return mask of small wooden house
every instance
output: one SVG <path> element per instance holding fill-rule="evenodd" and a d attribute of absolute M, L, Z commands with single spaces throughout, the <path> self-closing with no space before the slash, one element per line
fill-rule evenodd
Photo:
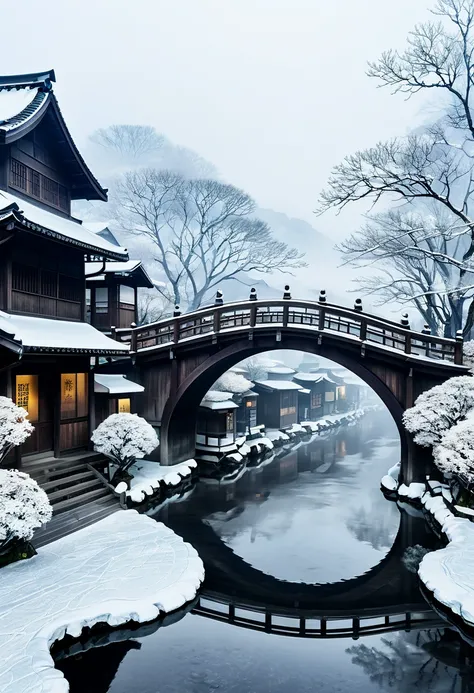
<path fill-rule="evenodd" d="M 124 262 L 89 262 L 85 264 L 86 278 L 86 297 L 87 319 L 93 326 L 105 332 L 110 332 L 110 327 L 125 328 L 138 321 L 138 288 L 153 288 L 153 284 L 140 261 L 134 260 Z"/>
<path fill-rule="evenodd" d="M 196 433 L 196 449 L 199 455 L 207 454 L 221 457 L 225 454 L 236 450 L 236 411 L 239 405 L 233 401 L 231 393 L 226 393 L 210 391 L 202 401 L 198 411 Z"/>
<path fill-rule="evenodd" d="M 336 383 L 324 373 L 313 373 L 299 372 L 294 375 L 294 381 L 303 391 L 300 395 L 305 406 L 306 420 L 313 421 L 323 416 L 334 413 L 336 406 Z M 305 393 L 309 389 L 309 394 Z"/>
<path fill-rule="evenodd" d="M 250 433 L 250 429 L 256 426 L 258 422 L 257 417 L 257 400 L 259 396 L 256 392 L 250 390 L 240 395 L 234 395 L 233 398 L 238 404 L 238 408 L 236 411 L 236 431 L 237 437 L 248 435 Z"/>
<path fill-rule="evenodd" d="M 290 380 L 271 379 L 255 381 L 254 390 L 259 394 L 258 411 L 258 424 L 263 424 L 266 428 L 273 429 L 282 429 L 289 428 L 298 421 L 298 393 L 301 388 L 297 383 Z"/>
<path fill-rule="evenodd" d="M 137 383 L 132 381 L 122 374 L 96 373 L 94 377 L 95 407 L 95 422 L 96 426 L 112 414 L 121 413 L 136 413 L 138 408 L 137 405 L 137 399 L 144 391 L 144 387 Z"/>

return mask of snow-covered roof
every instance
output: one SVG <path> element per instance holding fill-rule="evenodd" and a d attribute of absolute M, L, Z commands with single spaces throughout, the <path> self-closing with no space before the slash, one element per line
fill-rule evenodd
<path fill-rule="evenodd" d="M 66 353 L 116 354 L 128 354 L 129 347 L 108 337 L 87 323 L 25 316 L 13 315 L 0 311 L 0 330 L 9 334 L 14 335 L 14 339 L 22 344 L 24 351 L 42 351 Z"/>
<path fill-rule="evenodd" d="M 154 284 L 146 272 L 140 260 L 130 260 L 122 262 L 108 262 L 105 264 L 105 268 L 102 274 L 91 277 L 87 277 L 87 275 L 100 271 L 103 265 L 100 261 L 96 262 L 89 262 L 85 263 L 86 280 L 91 281 L 99 281 L 104 279 L 106 274 L 113 274 L 127 276 L 135 275 L 136 276 L 142 274 L 142 283 L 139 285 L 149 288 L 153 288 Z"/>
<path fill-rule="evenodd" d="M 317 383 L 322 381 L 326 381 L 331 383 L 336 384 L 327 374 L 323 373 L 313 373 L 299 372 L 294 375 L 295 379 L 306 382 Z"/>
<path fill-rule="evenodd" d="M 218 390 L 209 390 L 206 394 L 203 400 L 216 402 L 220 401 L 231 400 L 233 395 L 231 392 L 229 392 Z"/>
<path fill-rule="evenodd" d="M 270 390 L 277 390 L 281 391 L 292 390 L 300 390 L 301 386 L 295 382 L 283 380 L 256 380 L 254 385 L 259 385 L 266 388 Z"/>
<path fill-rule="evenodd" d="M 205 399 L 201 402 L 201 407 L 207 408 L 211 410 L 222 410 L 235 409 L 239 406 L 234 402 L 230 400 L 218 401 L 212 401 Z"/>
<path fill-rule="evenodd" d="M 74 184 L 71 188 L 72 199 L 107 200 L 107 192 L 100 184 L 87 166 L 73 140 L 63 117 L 52 87 L 55 78 L 54 69 L 50 71 L 8 76 L 0 76 L 0 144 L 9 144 L 23 137 L 37 126 L 46 115 L 51 118 L 52 133 L 48 137 L 54 144 L 59 158 L 64 164 L 65 171 L 74 177 Z"/>
<path fill-rule="evenodd" d="M 28 87 L 29 88 L 13 89 L 8 90 L 4 89 L 0 90 L 0 122 L 3 128 L 8 128 L 9 124 L 5 122 L 12 118 L 20 113 L 30 105 L 35 97 L 38 93 L 37 89 Z"/>
<path fill-rule="evenodd" d="M 275 366 L 267 368 L 267 372 L 270 374 L 287 375 L 291 375 L 295 373 L 295 370 L 292 368 L 284 366 Z"/>
<path fill-rule="evenodd" d="M 102 374 L 96 373 L 94 376 L 94 389 L 95 393 L 115 394 L 120 394 L 139 393 L 144 392 L 144 387 L 126 378 L 126 376 L 122 374 Z"/>
<path fill-rule="evenodd" d="M 10 217 L 25 225 L 29 230 L 40 233 L 56 240 L 80 247 L 86 252 L 92 253 L 119 260 L 125 260 L 129 257 L 126 249 L 112 244 L 100 236 L 93 233 L 79 222 L 58 215 L 10 193 L 0 190 L 0 216 L 2 220 Z"/>
<path fill-rule="evenodd" d="M 311 390 L 306 388 L 300 388 L 299 391 L 302 394 L 309 395 L 311 392 Z"/>

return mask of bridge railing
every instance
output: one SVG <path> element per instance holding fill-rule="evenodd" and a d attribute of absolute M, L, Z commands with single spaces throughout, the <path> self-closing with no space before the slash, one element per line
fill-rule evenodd
<path fill-rule="evenodd" d="M 168 347 L 208 334 L 215 335 L 232 331 L 247 330 L 251 332 L 264 329 L 269 326 L 285 328 L 308 329 L 320 333 L 330 331 L 364 343 L 376 344 L 383 349 L 440 360 L 462 365 L 462 337 L 451 339 L 414 331 L 398 323 L 355 310 L 325 303 L 286 299 L 274 299 L 263 301 L 247 301 L 214 306 L 139 327 L 114 330 L 115 339 L 130 344 L 132 353 Z"/>
<path fill-rule="evenodd" d="M 193 609 L 193 613 L 210 619 L 228 623 L 244 628 L 284 636 L 310 638 L 344 638 L 351 637 L 355 639 L 365 636 L 405 630 L 432 628 L 439 626 L 442 621 L 432 610 L 376 616 L 353 616 L 334 618 L 314 618 L 302 616 L 283 616 L 266 611 L 258 611 L 230 603 L 226 604 L 201 598 Z"/>

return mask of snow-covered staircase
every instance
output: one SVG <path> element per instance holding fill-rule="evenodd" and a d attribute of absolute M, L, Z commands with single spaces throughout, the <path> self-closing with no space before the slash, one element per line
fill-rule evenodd
<path fill-rule="evenodd" d="M 37 546 L 47 543 L 95 522 L 120 509 L 118 501 L 101 481 L 89 465 L 98 463 L 103 458 L 95 453 L 83 451 L 55 459 L 52 455 L 34 455 L 23 460 L 21 470 L 29 474 L 46 492 L 53 508 L 53 519 L 36 533 L 33 542 Z"/>

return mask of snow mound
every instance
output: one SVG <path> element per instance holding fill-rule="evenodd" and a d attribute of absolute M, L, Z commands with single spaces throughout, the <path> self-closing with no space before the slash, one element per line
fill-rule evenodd
<path fill-rule="evenodd" d="M 401 484 L 398 490 L 398 495 L 402 498 L 407 498 L 411 500 L 420 500 L 425 492 L 426 487 L 424 483 L 413 482 L 408 486 L 404 485 L 406 484 Z"/>
<path fill-rule="evenodd" d="M 168 466 L 162 466 L 156 462 L 139 459 L 130 467 L 130 471 L 133 475 L 131 482 L 131 489 L 125 493 L 134 503 L 140 503 L 144 501 L 147 496 L 153 496 L 163 484 L 167 486 L 177 486 L 186 478 L 191 476 L 193 469 L 197 467 L 197 462 L 193 459 L 174 465 Z M 117 487 L 115 492 L 119 492 Z"/>
<path fill-rule="evenodd" d="M 388 474 L 381 479 L 381 485 L 385 490 L 390 491 L 396 491 L 398 485 L 394 478 Z"/>
<path fill-rule="evenodd" d="M 166 526 L 132 510 L 118 512 L 91 526 L 43 547 L 37 556 L 2 568 L 0 586 L 0 644 L 2 655 L 0 666 L 0 690 L 4 693 L 67 693 L 69 686 L 62 673 L 55 669 L 49 650 L 52 644 L 67 633 L 75 637 L 80 635 L 84 627 L 102 623 L 119 626 L 133 620 L 141 623 L 154 620 L 163 612 L 173 611 L 193 599 L 204 577 L 203 564 L 194 548 L 185 542 Z"/>

